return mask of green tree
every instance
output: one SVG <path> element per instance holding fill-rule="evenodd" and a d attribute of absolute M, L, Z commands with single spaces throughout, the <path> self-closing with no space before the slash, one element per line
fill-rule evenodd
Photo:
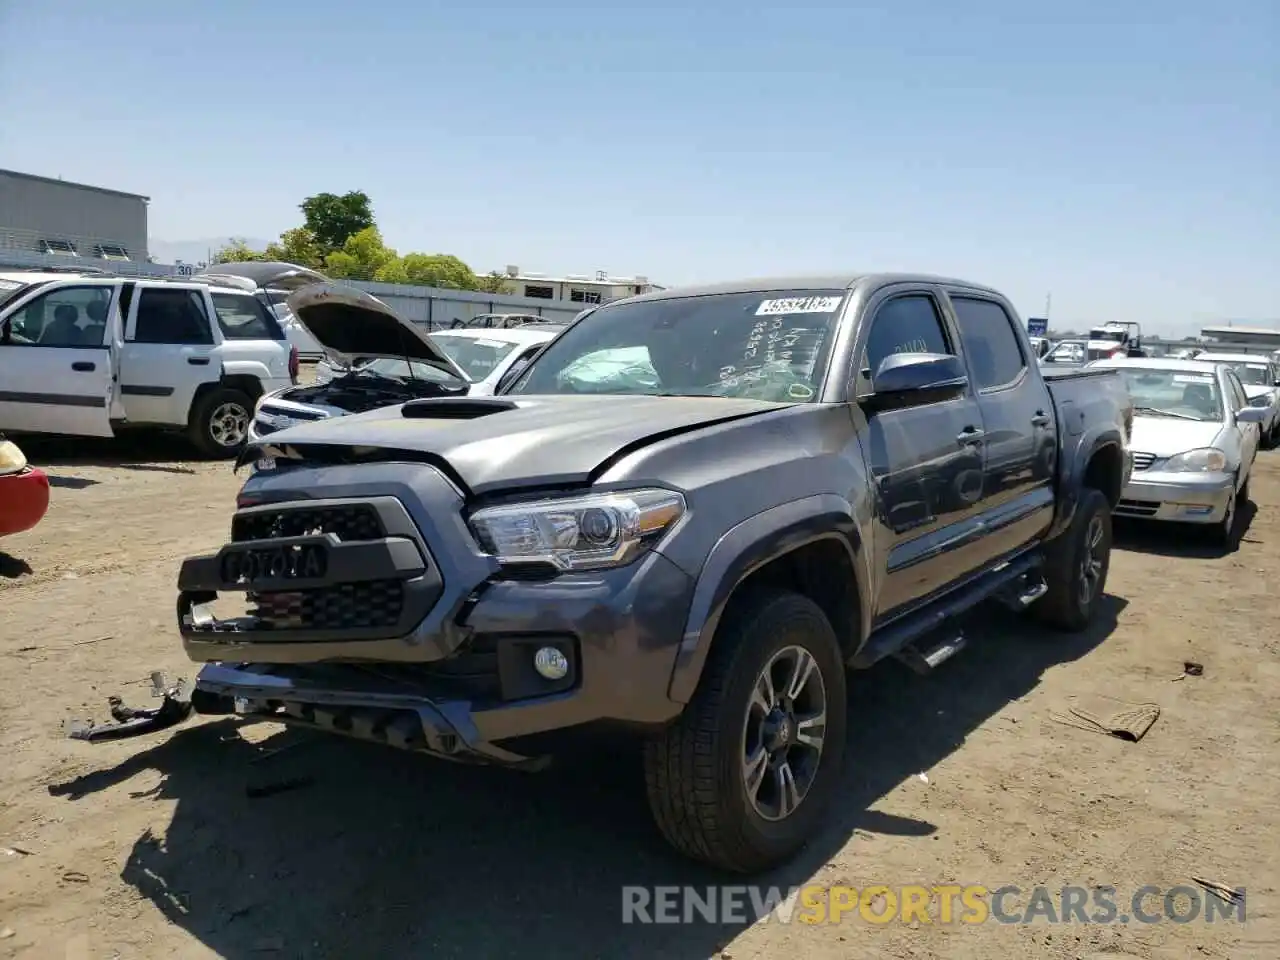
<path fill-rule="evenodd" d="M 404 272 L 408 279 L 404 282 L 447 289 L 472 290 L 477 288 L 477 278 L 468 265 L 456 256 L 439 253 L 435 254 L 411 253 L 405 255 L 402 260 Z"/>
<path fill-rule="evenodd" d="M 377 228 L 371 225 L 346 238 L 341 249 L 329 254 L 325 259 L 325 272 L 334 278 L 347 279 L 378 279 L 379 270 L 384 272 L 399 259 L 397 252 L 386 246 Z"/>
<path fill-rule="evenodd" d="M 224 263 L 258 261 L 264 259 L 263 254 L 250 248 L 244 239 L 232 237 L 228 245 L 214 252 L 211 263 Z"/>
<path fill-rule="evenodd" d="M 375 226 L 370 197 L 362 191 L 350 191 L 344 194 L 322 193 L 304 199 L 300 206 L 305 219 L 305 227 L 315 239 L 325 256 L 343 248 L 350 237 Z"/>
<path fill-rule="evenodd" d="M 483 276 L 477 276 L 475 289 L 481 292 L 496 294 L 507 294 L 511 292 L 509 285 L 509 278 L 497 271 L 492 271 L 488 274 Z"/>
<path fill-rule="evenodd" d="M 319 270 L 324 264 L 324 258 L 319 244 L 312 232 L 306 227 L 299 227 L 283 232 L 278 241 L 268 245 L 263 255 L 263 259 L 273 261 L 281 261 Z"/>

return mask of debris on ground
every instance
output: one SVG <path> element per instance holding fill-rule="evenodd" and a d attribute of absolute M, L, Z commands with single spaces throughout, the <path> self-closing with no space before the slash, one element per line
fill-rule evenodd
<path fill-rule="evenodd" d="M 1207 891 L 1225 902 L 1233 904 L 1243 902 L 1246 896 L 1242 889 L 1234 888 L 1222 883 L 1194 876 L 1190 878 L 1197 884 Z"/>
<path fill-rule="evenodd" d="M 69 723 L 67 733 L 70 738 L 96 742 L 121 739 L 166 729 L 187 719 L 193 711 L 185 679 L 179 679 L 176 684 L 168 685 L 162 672 L 151 673 L 152 696 L 163 698 L 159 708 L 137 709 L 127 706 L 119 696 L 108 697 L 108 703 L 114 724 L 98 724 L 91 720 L 77 720 Z"/>
<path fill-rule="evenodd" d="M 1130 742 L 1139 742 L 1160 716 L 1160 707 L 1153 703 L 1133 703 L 1102 695 L 1094 695 L 1087 697 L 1071 697 L 1066 713 L 1051 713 L 1051 719 L 1068 726 L 1109 735 Z"/>

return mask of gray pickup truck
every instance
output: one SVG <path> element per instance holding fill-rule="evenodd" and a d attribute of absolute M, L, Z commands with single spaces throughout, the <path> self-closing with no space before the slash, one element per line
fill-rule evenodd
<path fill-rule="evenodd" d="M 1112 510 L 1129 475 L 1130 398 L 1114 372 L 1085 370 L 1045 379 L 1011 303 L 994 290 L 957 280 L 915 275 L 861 275 L 738 283 L 649 294 L 598 307 L 570 325 L 493 397 L 428 399 L 283 431 L 250 446 L 240 460 L 256 467 L 240 492 L 228 545 L 182 563 L 177 614 L 187 656 L 203 664 L 191 699 L 198 714 L 238 713 L 317 728 L 458 760 L 538 768 L 568 730 L 640 735 L 651 808 L 662 833 L 681 853 L 728 870 L 755 873 L 790 857 L 817 828 L 848 748 L 846 672 L 895 655 L 922 672 L 934 668 L 963 645 L 954 618 L 988 598 L 1028 611 L 1050 627 L 1079 632 L 1091 622 L 1108 576 Z M 243 616 L 215 616 L 210 605 L 226 592 L 245 598 Z M 346 297 L 353 325 L 385 316 Z"/>

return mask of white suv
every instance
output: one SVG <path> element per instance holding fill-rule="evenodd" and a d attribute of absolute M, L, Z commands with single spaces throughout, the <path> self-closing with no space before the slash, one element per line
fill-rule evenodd
<path fill-rule="evenodd" d="M 120 277 L 102 273 L 17 271 L 0 273 L 0 431 L 110 437 L 121 427 L 140 426 L 181 429 L 206 456 L 234 457 L 244 445 L 257 398 L 297 382 L 298 356 L 263 298 L 237 287 L 211 280 Z"/>

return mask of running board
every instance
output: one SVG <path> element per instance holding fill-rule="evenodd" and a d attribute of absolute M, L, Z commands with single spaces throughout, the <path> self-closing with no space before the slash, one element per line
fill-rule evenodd
<path fill-rule="evenodd" d="M 994 598 L 1010 609 L 1017 611 L 1024 610 L 1047 594 L 1049 587 L 1040 570 L 1031 570 L 1018 580 L 1011 583 L 995 594 Z"/>
<path fill-rule="evenodd" d="M 957 631 L 953 634 L 944 634 L 932 645 L 925 647 L 918 643 L 910 644 L 894 654 L 895 658 L 902 662 L 914 672 L 921 675 L 927 675 L 966 646 L 967 642 L 963 631 Z"/>
<path fill-rule="evenodd" d="M 1032 550 L 998 564 L 924 607 L 896 619 L 874 631 L 862 650 L 848 662 L 853 669 L 865 669 L 882 659 L 891 656 L 947 627 L 947 622 L 975 607 L 986 600 L 1011 594 L 1020 597 L 1027 596 L 1027 605 L 1039 597 L 1026 587 L 1033 582 L 1044 582 L 1039 570 L 1042 558 L 1038 550 Z"/>

